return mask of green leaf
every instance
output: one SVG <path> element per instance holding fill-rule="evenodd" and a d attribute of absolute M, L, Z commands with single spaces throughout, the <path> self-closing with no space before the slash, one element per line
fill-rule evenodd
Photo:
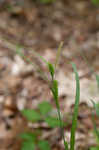
<path fill-rule="evenodd" d="M 96 114 L 99 118 L 99 103 L 98 103 L 96 104 L 95 105 Z"/>
<path fill-rule="evenodd" d="M 98 88 L 99 90 L 99 75 L 96 75 L 96 79 Z"/>
<path fill-rule="evenodd" d="M 40 150 L 51 150 L 51 148 L 48 142 L 49 141 L 44 140 L 40 140 L 38 143 L 38 148 L 39 146 Z"/>
<path fill-rule="evenodd" d="M 54 72 L 55 74 L 54 66 L 50 63 L 48 63 L 48 66 L 52 79 L 54 78 Z"/>
<path fill-rule="evenodd" d="M 76 94 L 75 101 L 74 110 L 72 122 L 71 134 L 70 143 L 70 150 L 74 150 L 75 142 L 75 135 L 77 124 L 78 109 L 79 107 L 80 93 L 80 87 L 79 78 L 76 67 L 74 63 L 72 63 L 72 66 L 75 74 L 76 84 Z"/>
<path fill-rule="evenodd" d="M 21 135 L 20 133 L 20 138 L 24 140 L 31 141 L 35 141 L 36 139 L 36 135 L 32 133 L 22 133 Z"/>
<path fill-rule="evenodd" d="M 96 114 L 99 118 L 99 103 L 96 103 L 92 100 L 91 100 L 93 104 L 93 106 L 96 112 Z"/>
<path fill-rule="evenodd" d="M 49 116 L 49 117 L 46 118 L 45 121 L 49 126 L 53 128 L 56 127 L 60 127 L 60 120 L 58 118 Z M 62 123 L 62 126 L 67 125 L 64 123 Z"/>
<path fill-rule="evenodd" d="M 22 109 L 22 113 L 29 121 L 33 121 L 33 122 L 41 120 L 41 115 L 37 112 L 34 110 L 28 109 L 24 109 L 23 111 Z"/>
<path fill-rule="evenodd" d="M 28 142 L 24 142 L 23 141 L 21 150 L 35 150 L 35 144 L 31 141 L 26 141 Z"/>
<path fill-rule="evenodd" d="M 42 115 L 45 115 L 49 113 L 52 109 L 52 107 L 50 103 L 46 101 L 42 101 L 44 102 L 40 103 L 38 107 Z"/>

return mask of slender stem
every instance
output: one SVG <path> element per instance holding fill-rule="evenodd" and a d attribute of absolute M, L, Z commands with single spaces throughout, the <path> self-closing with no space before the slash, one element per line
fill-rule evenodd
<path fill-rule="evenodd" d="M 61 112 L 60 114 L 60 109 L 61 108 L 57 107 L 58 117 L 59 117 L 60 127 L 61 132 L 64 144 L 65 148 L 65 150 L 68 150 L 68 145 L 66 141 L 65 140 L 64 131 L 62 123 Z"/>

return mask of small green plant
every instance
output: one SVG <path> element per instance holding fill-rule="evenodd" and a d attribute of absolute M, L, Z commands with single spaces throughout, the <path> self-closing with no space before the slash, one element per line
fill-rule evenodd
<path fill-rule="evenodd" d="M 50 103 L 46 101 L 43 101 L 43 102 L 39 104 L 37 110 L 30 109 L 26 109 L 22 110 L 22 114 L 27 118 L 27 120 L 33 123 L 37 122 L 41 122 L 43 121 L 47 123 L 49 127 L 53 128 L 55 127 L 59 127 L 60 125 L 58 118 L 55 115 L 54 117 L 51 115 L 52 107 Z M 23 132 L 20 136 L 22 140 L 23 139 L 24 141 L 22 145 L 22 149 L 20 150 L 35 150 L 35 148 L 39 148 L 41 150 L 51 150 L 50 146 L 48 142 L 49 141 L 39 139 L 39 134 L 36 134 L 35 130 L 33 133 L 28 133 L 30 132 L 24 133 Z M 64 125 L 66 125 L 65 122 Z M 38 130 L 37 128 L 36 132 Z"/>
<path fill-rule="evenodd" d="M 58 63 L 61 50 L 63 43 L 61 43 L 58 50 L 57 57 L 56 55 L 56 60 L 54 65 L 51 63 L 46 61 L 43 57 L 38 54 L 34 52 L 34 54 L 38 56 L 47 66 L 50 74 L 51 79 L 50 80 L 45 76 L 43 72 L 41 70 L 40 72 L 43 76 L 48 81 L 49 87 L 53 96 L 53 98 L 55 102 L 57 110 L 57 117 L 54 116 L 54 117 L 50 115 L 51 109 L 52 111 L 52 106 L 46 101 L 45 101 L 40 104 L 39 105 L 37 111 L 33 110 L 27 109 L 22 110 L 22 113 L 27 119 L 28 120 L 32 122 L 39 122 L 43 120 L 44 121 L 51 127 L 60 127 L 61 134 L 63 139 L 64 143 L 65 150 L 74 150 L 75 148 L 75 135 L 77 124 L 77 120 L 79 104 L 80 96 L 80 88 L 79 79 L 76 67 L 74 63 L 72 63 L 72 66 L 75 74 L 76 84 L 76 95 L 75 100 L 74 111 L 73 115 L 71 132 L 70 145 L 70 149 L 69 147 L 69 143 L 65 140 L 64 131 L 64 126 L 66 126 L 66 123 L 63 122 L 61 115 L 59 102 L 58 87 L 58 82 L 55 78 L 55 74 Z M 33 150 L 38 147 L 42 150 L 49 150 L 51 149 L 47 141 L 43 140 L 38 140 L 38 137 L 34 138 L 34 134 L 30 133 L 24 133 L 21 135 L 21 139 L 22 138 L 25 140 L 22 146 L 22 150 Z M 19 47 L 17 50 L 17 52 L 20 56 L 24 58 L 30 63 L 34 66 L 34 64 L 22 54 Z"/>
<path fill-rule="evenodd" d="M 29 109 L 24 109 L 20 112 L 27 118 L 27 120 L 32 122 L 33 123 L 37 122 L 42 121 L 46 122 L 49 126 L 53 128 L 54 127 L 59 127 L 60 126 L 59 121 L 57 117 L 58 116 L 52 115 L 51 116 L 52 112 L 51 114 L 52 110 L 52 107 L 50 103 L 46 101 L 43 101 L 43 102 L 39 104 L 37 110 Z M 63 123 L 63 126 L 67 124 L 65 123 Z"/>

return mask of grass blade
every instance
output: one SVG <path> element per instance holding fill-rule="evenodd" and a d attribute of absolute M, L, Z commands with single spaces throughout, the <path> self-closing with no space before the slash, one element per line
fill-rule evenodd
<path fill-rule="evenodd" d="M 99 90 L 99 75 L 96 74 L 96 78 L 98 90 Z"/>
<path fill-rule="evenodd" d="M 92 99 L 91 101 L 93 104 L 93 106 L 96 112 L 96 114 L 99 118 L 99 103 L 95 103 Z"/>
<path fill-rule="evenodd" d="M 74 150 L 75 142 L 75 135 L 77 124 L 78 109 L 79 105 L 80 95 L 80 87 L 79 78 L 76 67 L 74 63 L 72 63 L 72 66 L 75 74 L 76 84 L 76 94 L 75 101 L 74 112 L 72 122 L 71 134 L 70 143 L 70 150 Z"/>

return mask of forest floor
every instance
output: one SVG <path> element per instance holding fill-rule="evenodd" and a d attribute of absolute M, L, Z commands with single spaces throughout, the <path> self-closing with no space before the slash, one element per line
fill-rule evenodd
<path fill-rule="evenodd" d="M 70 119 L 72 115 L 75 97 L 75 80 L 72 68 L 70 62 L 74 62 L 77 67 L 80 79 L 80 83 L 81 91 L 79 111 L 77 132 L 76 133 L 76 150 L 88 150 L 91 146 L 95 146 L 97 143 L 93 132 L 92 111 L 92 106 L 91 99 L 98 102 L 99 98 L 99 94 L 95 77 L 94 73 L 99 73 L 99 8 L 92 5 L 89 1 L 59 0 L 53 4 L 45 5 L 37 3 L 32 2 L 29 0 L 25 0 L 25 3 L 19 1 L 16 5 L 13 1 L 0 7 L 0 150 L 21 150 L 21 142 L 18 137 L 18 135 L 26 130 L 29 130 L 29 126 L 26 121 L 23 117 L 20 112 L 23 108 L 37 108 L 38 104 L 43 100 L 49 101 L 53 106 L 56 111 L 54 102 L 47 83 L 43 80 L 39 74 L 31 64 L 29 64 L 22 58 L 16 54 L 16 49 L 18 45 L 22 46 L 23 52 L 27 58 L 29 58 L 45 72 L 48 74 L 46 66 L 39 59 L 34 57 L 32 51 L 36 51 L 41 55 L 47 60 L 54 63 L 55 61 L 57 50 L 61 41 L 65 42 L 64 43 L 62 50 L 56 77 L 59 83 L 59 99 L 61 110 L 64 115 L 63 115 L 68 124 L 65 128 L 65 134 L 67 141 L 69 141 L 71 124 L 71 119 Z M 53 143 L 52 150 L 63 150 L 63 143 L 61 137 L 57 140 L 55 136 L 60 137 L 58 130 L 53 128 L 51 130 L 47 130 L 45 125 L 37 123 L 38 129 L 41 125 L 43 132 L 43 138 L 48 139 L 49 143 Z M 96 117 L 97 126 L 99 125 L 99 121 Z M 32 125 L 32 131 L 35 125 Z M 94 69 L 94 72 L 90 71 Z M 87 59 L 87 62 L 84 60 Z"/>

